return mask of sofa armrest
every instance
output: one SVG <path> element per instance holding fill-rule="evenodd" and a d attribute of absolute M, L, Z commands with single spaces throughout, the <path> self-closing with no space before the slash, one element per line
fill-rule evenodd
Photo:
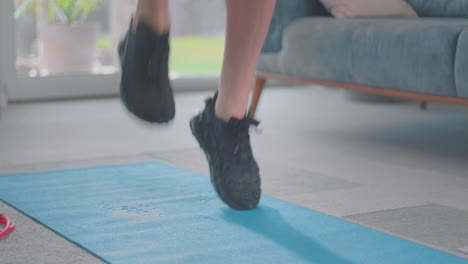
<path fill-rule="evenodd" d="M 270 26 L 262 51 L 262 53 L 272 53 L 279 52 L 281 49 L 282 36 L 283 32 L 288 25 L 297 19 L 308 16 L 330 16 L 330 14 L 323 6 L 319 0 L 277 0 L 274 12 Z"/>

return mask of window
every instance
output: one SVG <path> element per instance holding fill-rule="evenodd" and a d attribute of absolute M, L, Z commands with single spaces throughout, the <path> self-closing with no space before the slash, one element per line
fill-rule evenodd
<path fill-rule="evenodd" d="M 14 0 L 14 32 L 16 44 L 15 60 L 16 78 L 15 87 L 9 87 L 9 93 L 18 98 L 44 98 L 78 96 L 86 96 L 117 93 L 120 67 L 116 50 L 118 43 L 127 30 L 137 2 L 136 0 Z M 216 0 L 179 0 L 169 2 L 172 20 L 171 39 L 170 75 L 174 81 L 185 84 L 192 83 L 195 87 L 197 81 L 215 80 L 220 73 L 224 43 L 225 13 L 224 1 Z M 192 82 L 183 81 L 188 79 Z"/>

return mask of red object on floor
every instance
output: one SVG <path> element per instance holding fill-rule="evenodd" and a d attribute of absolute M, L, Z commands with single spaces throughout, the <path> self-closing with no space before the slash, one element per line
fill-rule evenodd
<path fill-rule="evenodd" d="M 15 230 L 15 225 L 9 218 L 4 215 L 1 215 L 0 213 L 0 224 L 5 226 L 2 228 L 4 229 L 0 229 L 0 239 L 1 239 L 6 236 L 10 233 Z"/>

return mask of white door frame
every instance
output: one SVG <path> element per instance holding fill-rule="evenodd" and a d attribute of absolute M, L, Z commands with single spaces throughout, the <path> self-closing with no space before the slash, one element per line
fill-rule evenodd
<path fill-rule="evenodd" d="M 0 0 L 0 86 L 3 73 L 8 101 L 20 101 L 71 98 L 79 98 L 105 96 L 115 96 L 119 94 L 119 90 L 120 74 L 97 75 L 87 74 L 74 74 L 59 76 L 36 77 L 34 78 L 17 76 L 16 71 L 15 62 L 16 58 L 15 39 L 15 24 L 13 16 L 14 10 L 14 0 Z M 173 86 L 175 91 L 213 90 L 217 88 L 219 76 L 205 76 L 207 77 L 177 78 L 172 80 Z"/>
<path fill-rule="evenodd" d="M 8 94 L 12 85 L 14 85 L 14 79 L 13 77 L 15 73 L 14 62 L 14 53 L 10 51 L 14 50 L 15 44 L 15 39 L 12 30 L 14 26 L 13 19 L 13 12 L 9 12 L 14 8 L 14 0 L 8 0 L 6 1 L 0 1 L 0 91 L 2 100 L 6 101 L 5 94 L 8 99 Z"/>

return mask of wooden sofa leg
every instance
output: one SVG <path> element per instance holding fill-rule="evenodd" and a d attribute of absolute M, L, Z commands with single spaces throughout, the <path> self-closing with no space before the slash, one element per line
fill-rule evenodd
<path fill-rule="evenodd" d="M 427 108 L 427 101 L 420 101 L 419 104 L 420 109 L 422 110 L 426 110 Z"/>
<path fill-rule="evenodd" d="M 248 114 L 249 117 L 252 118 L 256 115 L 255 114 L 258 104 L 261 94 L 266 83 L 266 77 L 256 76 L 255 85 L 253 92 L 250 108 Z"/>

